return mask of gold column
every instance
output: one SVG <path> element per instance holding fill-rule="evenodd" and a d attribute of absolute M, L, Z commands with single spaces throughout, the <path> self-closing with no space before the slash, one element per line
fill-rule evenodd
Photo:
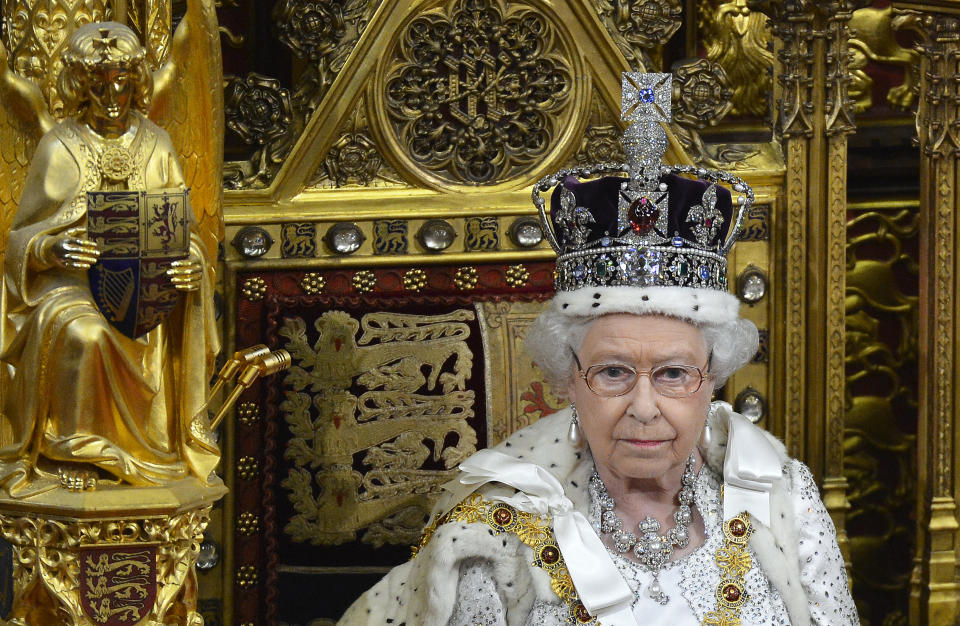
<path fill-rule="evenodd" d="M 750 1 L 751 10 L 759 10 L 771 18 L 771 30 L 778 41 L 777 86 L 778 113 L 776 131 L 782 144 L 786 165 L 785 186 L 774 217 L 774 248 L 781 249 L 780 286 L 776 293 L 774 318 L 783 322 L 773 328 L 771 359 L 775 389 L 783 389 L 783 394 L 773 399 L 775 412 L 782 416 L 785 440 L 792 455 L 804 460 L 822 482 L 823 499 L 837 527 L 841 549 L 848 555 L 845 523 L 847 482 L 843 473 L 844 385 L 844 331 L 846 187 L 847 135 L 854 131 L 852 101 L 847 97 L 849 21 L 856 4 L 846 0 L 786 3 L 766 0 Z"/>
<path fill-rule="evenodd" d="M 172 33 L 172 0 L 114 0 L 115 14 L 125 18 L 118 21 L 125 21 L 137 34 L 147 51 L 150 64 L 154 69 L 158 68 L 166 58 Z"/>
<path fill-rule="evenodd" d="M 956 283 L 960 242 L 958 183 L 960 179 L 960 0 L 941 0 L 933 2 L 894 2 L 899 12 L 898 20 L 919 33 L 920 75 L 917 129 L 921 153 L 920 207 L 921 215 L 919 387 L 918 470 L 918 530 L 915 566 L 911 580 L 910 624 L 953 624 L 957 618 L 959 587 L 957 583 L 957 513 L 958 473 L 954 471 L 957 432 L 954 425 L 958 408 L 955 393 L 959 381 L 956 315 L 960 301 Z"/>

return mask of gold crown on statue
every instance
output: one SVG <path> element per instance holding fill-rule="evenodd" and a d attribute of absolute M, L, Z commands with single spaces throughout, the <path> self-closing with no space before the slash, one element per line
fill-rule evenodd
<path fill-rule="evenodd" d="M 77 29 L 71 37 L 67 48 L 63 54 L 63 61 L 69 65 L 81 64 L 89 70 L 96 67 L 105 66 L 131 67 L 145 58 L 146 52 L 135 33 L 128 26 L 115 22 L 89 23 Z"/>
<path fill-rule="evenodd" d="M 621 119 L 629 124 L 621 141 L 628 160 L 624 163 L 605 163 L 558 171 L 542 179 L 533 188 L 533 202 L 538 208 L 545 235 L 557 254 L 555 286 L 558 291 L 571 291 L 590 286 L 663 286 L 708 288 L 727 292 L 726 256 L 737 239 L 744 217 L 755 199 L 752 189 L 742 179 L 727 172 L 682 165 L 664 165 L 663 159 L 669 143 L 662 124 L 670 122 L 672 77 L 669 73 L 626 73 L 622 77 Z M 549 216 L 542 193 L 554 188 Z M 731 192 L 723 184 L 738 192 L 735 217 Z M 584 182 L 579 179 L 598 176 L 605 177 Z"/>

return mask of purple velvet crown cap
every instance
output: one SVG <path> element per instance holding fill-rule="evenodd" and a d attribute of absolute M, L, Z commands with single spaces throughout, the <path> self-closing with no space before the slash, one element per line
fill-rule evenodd
<path fill-rule="evenodd" d="M 621 184 L 629 180 L 622 177 L 608 177 L 582 182 L 573 176 L 567 176 L 561 184 L 573 193 L 579 206 L 589 210 L 595 221 L 589 224 L 588 245 L 606 236 L 616 237 L 618 233 L 618 200 Z M 689 211 L 703 202 L 703 195 L 711 183 L 700 179 L 695 180 L 671 174 L 665 174 L 659 181 L 666 184 L 669 195 L 667 232 L 660 234 L 671 239 L 677 235 L 687 240 L 695 240 L 691 223 L 687 221 Z M 732 223 L 734 214 L 731 193 L 727 188 L 717 184 L 716 208 L 723 217 L 723 222 L 715 236 L 705 247 L 717 249 L 724 243 Z M 565 227 L 557 221 L 560 207 L 561 186 L 557 185 L 552 193 L 550 216 L 559 243 L 564 248 L 568 245 Z"/>

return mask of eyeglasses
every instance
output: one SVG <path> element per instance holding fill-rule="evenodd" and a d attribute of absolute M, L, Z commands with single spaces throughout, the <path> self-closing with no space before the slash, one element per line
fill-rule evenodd
<path fill-rule="evenodd" d="M 578 368 L 578 373 L 592 392 L 601 397 L 617 397 L 629 393 L 636 385 L 641 376 L 646 375 L 654 388 L 660 395 L 671 398 L 683 398 L 691 396 L 699 391 L 704 381 L 713 377 L 708 373 L 703 372 L 700 368 L 688 365 L 668 364 L 645 370 L 640 370 L 630 365 L 617 363 L 595 364 L 584 370 L 575 352 L 571 349 Z"/>

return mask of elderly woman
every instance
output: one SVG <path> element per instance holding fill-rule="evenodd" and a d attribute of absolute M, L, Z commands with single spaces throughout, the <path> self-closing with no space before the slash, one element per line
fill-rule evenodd
<path fill-rule="evenodd" d="M 556 390 L 568 396 L 570 407 L 519 431 L 494 449 L 481 451 L 463 464 L 413 560 L 396 568 L 351 607 L 342 623 L 373 624 L 658 624 L 685 625 L 820 624 L 834 626 L 858 623 L 834 529 L 808 468 L 789 457 L 776 439 L 711 396 L 758 348 L 755 325 L 738 316 L 738 300 L 726 291 L 725 255 L 736 240 L 740 221 L 725 182 L 741 193 L 740 215 L 753 199 L 749 187 L 729 174 L 677 167 L 653 167 L 625 141 L 632 162 L 626 167 L 595 167 L 589 174 L 626 169 L 630 179 L 607 177 L 584 183 L 565 173 L 541 181 L 540 190 L 560 181 L 552 196 L 550 239 L 557 249 L 557 295 L 528 332 L 525 344 Z M 702 181 L 675 174 L 696 173 Z"/>

